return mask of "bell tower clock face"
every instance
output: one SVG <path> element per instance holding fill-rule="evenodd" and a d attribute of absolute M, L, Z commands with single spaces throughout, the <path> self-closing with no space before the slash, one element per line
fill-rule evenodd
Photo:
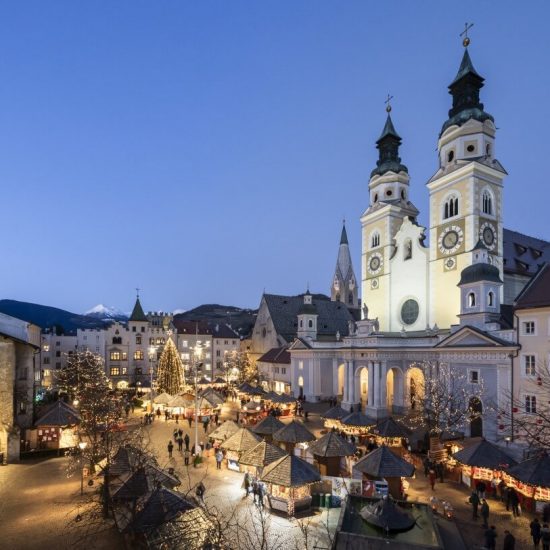
<path fill-rule="evenodd" d="M 495 249 L 496 245 L 496 230 L 493 224 L 489 222 L 486 222 L 480 225 L 479 236 L 487 248 L 491 251 Z"/>
<path fill-rule="evenodd" d="M 383 259 L 380 253 L 376 252 L 371 255 L 368 261 L 368 270 L 371 275 L 377 275 L 381 271 L 383 263 Z"/>
<path fill-rule="evenodd" d="M 450 255 L 456 253 L 464 241 L 464 237 L 463 230 L 458 225 L 452 225 L 443 229 L 438 240 L 438 246 L 441 253 L 446 255 Z"/>

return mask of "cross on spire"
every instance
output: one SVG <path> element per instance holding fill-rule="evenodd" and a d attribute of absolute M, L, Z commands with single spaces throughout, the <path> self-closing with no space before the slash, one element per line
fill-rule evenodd
<path fill-rule="evenodd" d="M 470 40 L 468 36 L 468 30 L 472 28 L 474 24 L 472 23 L 467 23 L 466 21 L 464 31 L 460 33 L 460 36 L 463 37 L 463 45 L 466 49 L 470 43 Z"/>
<path fill-rule="evenodd" d="M 140 288 L 135 287 L 137 288 L 135 288 L 136 292 L 136 295 L 139 300 L 139 294 Z"/>
<path fill-rule="evenodd" d="M 390 103 L 393 98 L 394 97 L 389 94 L 388 93 L 386 100 L 385 99 L 386 108 L 386 112 L 389 113 L 391 112 L 392 108 Z"/>

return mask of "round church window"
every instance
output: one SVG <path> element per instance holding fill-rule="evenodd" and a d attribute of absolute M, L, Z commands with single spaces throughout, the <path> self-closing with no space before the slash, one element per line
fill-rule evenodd
<path fill-rule="evenodd" d="M 401 310 L 401 316 L 403 323 L 407 325 L 411 325 L 415 323 L 418 318 L 419 312 L 419 306 L 417 301 L 413 299 L 408 299 L 403 303 Z"/>

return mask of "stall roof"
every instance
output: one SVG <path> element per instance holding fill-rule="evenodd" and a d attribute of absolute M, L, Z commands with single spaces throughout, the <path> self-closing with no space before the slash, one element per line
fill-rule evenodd
<path fill-rule="evenodd" d="M 274 416 L 270 414 L 261 421 L 255 426 L 252 429 L 253 432 L 262 435 L 268 435 L 272 434 L 281 429 L 285 427 L 285 424 L 279 420 Z"/>
<path fill-rule="evenodd" d="M 410 431 L 402 424 L 398 422 L 391 417 L 382 420 L 377 423 L 372 430 L 372 433 L 381 437 L 386 437 L 405 438 L 410 435 Z"/>
<path fill-rule="evenodd" d="M 517 464 L 515 460 L 501 449 L 492 443 L 485 440 L 480 441 L 453 454 L 453 458 L 465 465 L 493 469 L 501 470 Z"/>
<path fill-rule="evenodd" d="M 217 392 L 212 388 L 210 387 L 201 392 L 199 396 L 204 397 L 208 399 L 208 401 L 216 405 L 222 405 L 225 403 L 225 399 Z"/>
<path fill-rule="evenodd" d="M 316 439 L 315 435 L 311 432 L 301 423 L 295 420 L 294 420 L 273 434 L 273 439 L 277 441 L 292 443 L 296 443 L 312 441 Z"/>
<path fill-rule="evenodd" d="M 239 431 L 239 427 L 233 420 L 227 420 L 224 422 L 209 435 L 210 438 L 218 440 L 226 440 L 234 434 Z"/>
<path fill-rule="evenodd" d="M 550 458 L 546 453 L 539 456 L 526 460 L 507 469 L 507 473 L 511 476 L 520 481 L 536 487 L 550 488 Z"/>
<path fill-rule="evenodd" d="M 239 452 L 244 452 L 256 446 L 261 440 L 261 438 L 246 428 L 242 428 L 221 444 L 221 447 L 228 450 Z"/>
<path fill-rule="evenodd" d="M 362 412 L 358 411 L 349 414 L 341 419 L 341 423 L 347 426 L 358 427 L 367 427 L 372 426 L 376 424 L 376 420 L 366 416 Z"/>
<path fill-rule="evenodd" d="M 174 397 L 171 395 L 165 392 L 163 392 L 154 398 L 153 401 L 156 404 L 161 404 L 165 405 L 169 403 Z"/>
<path fill-rule="evenodd" d="M 287 487 L 295 487 L 319 481 L 321 478 L 318 470 L 313 466 L 304 460 L 294 455 L 287 455 L 265 467 L 261 480 L 265 482 L 271 483 Z"/>
<path fill-rule="evenodd" d="M 337 433 L 333 431 L 329 431 L 329 432 L 316 441 L 310 444 L 308 449 L 311 454 L 322 457 L 333 457 L 352 456 L 356 451 L 356 446 L 348 442 Z"/>
<path fill-rule="evenodd" d="M 339 420 L 350 414 L 347 410 L 343 409 L 341 406 L 337 405 L 337 406 L 331 408 L 321 415 L 321 418 L 326 419 L 330 419 Z"/>
<path fill-rule="evenodd" d="M 193 405 L 193 401 L 191 401 L 180 395 L 176 395 L 171 401 L 167 403 L 166 407 L 174 408 L 179 407 L 179 408 L 192 406 Z"/>
<path fill-rule="evenodd" d="M 35 427 L 48 426 L 56 426 L 60 427 L 79 424 L 80 420 L 80 415 L 75 409 L 61 400 L 59 400 L 50 407 L 35 423 Z"/>
<path fill-rule="evenodd" d="M 411 477 L 414 472 L 414 466 L 392 452 L 387 446 L 384 445 L 369 453 L 355 464 L 354 469 L 373 477 Z"/>
<path fill-rule="evenodd" d="M 239 459 L 239 463 L 252 466 L 263 467 L 274 462 L 287 454 L 284 450 L 279 447 L 265 441 L 263 441 L 251 449 L 245 452 Z"/>

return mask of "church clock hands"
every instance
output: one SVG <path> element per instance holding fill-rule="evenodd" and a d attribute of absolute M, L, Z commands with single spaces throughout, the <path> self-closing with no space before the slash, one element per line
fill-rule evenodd
<path fill-rule="evenodd" d="M 371 275 L 375 275 L 380 272 L 383 262 L 382 255 L 377 252 L 370 256 L 368 264 L 368 270 Z"/>
<path fill-rule="evenodd" d="M 452 225 L 445 228 L 441 233 L 438 240 L 438 246 L 441 253 L 448 255 L 456 253 L 462 244 L 464 239 L 463 230 L 458 226 Z"/>
<path fill-rule="evenodd" d="M 493 250 L 496 245 L 496 231 L 494 225 L 488 222 L 485 222 L 480 226 L 479 235 L 480 238 L 489 250 Z"/>

